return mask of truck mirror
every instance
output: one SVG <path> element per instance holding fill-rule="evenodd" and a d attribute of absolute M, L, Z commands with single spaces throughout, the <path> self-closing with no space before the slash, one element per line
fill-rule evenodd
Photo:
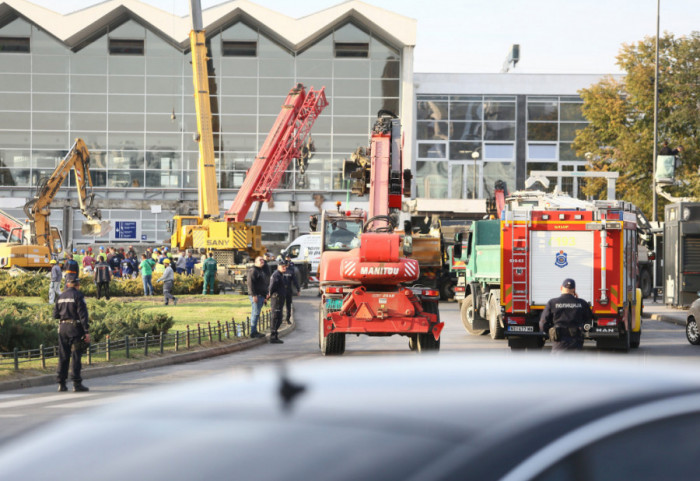
<path fill-rule="evenodd" d="M 455 244 L 453 247 L 453 259 L 457 259 L 461 258 L 462 254 L 462 245 L 460 240 L 460 243 Z"/>
<path fill-rule="evenodd" d="M 166 223 L 166 228 L 168 233 L 172 235 L 173 231 L 173 224 L 172 220 L 167 220 Z"/>
<path fill-rule="evenodd" d="M 460 244 L 463 242 L 463 233 L 459 232 L 460 233 L 456 233 L 454 238 L 455 242 L 455 243 Z"/>

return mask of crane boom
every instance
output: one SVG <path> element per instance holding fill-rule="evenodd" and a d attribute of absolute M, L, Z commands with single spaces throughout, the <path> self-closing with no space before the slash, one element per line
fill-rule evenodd
<path fill-rule="evenodd" d="M 207 63 L 206 31 L 202 29 L 201 6 L 199 0 L 191 0 L 191 12 L 193 28 L 190 34 L 190 39 L 192 58 L 194 95 L 197 124 L 197 138 L 199 146 L 199 164 L 198 171 L 199 179 L 198 200 L 199 216 L 203 218 L 215 218 L 219 216 L 219 204 L 217 188 L 212 120 Z"/>
<path fill-rule="evenodd" d="M 325 86 L 316 92 L 312 86 L 306 94 L 303 84 L 298 84 L 295 88 L 291 89 L 273 126 L 247 175 L 239 192 L 225 215 L 227 221 L 243 222 L 253 202 L 265 202 L 270 199 L 273 191 L 278 185 L 291 160 L 300 156 L 300 150 L 316 119 L 328 104 L 325 94 Z"/>

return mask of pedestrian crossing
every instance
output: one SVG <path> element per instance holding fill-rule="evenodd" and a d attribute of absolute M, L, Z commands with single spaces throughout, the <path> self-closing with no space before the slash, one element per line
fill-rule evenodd
<path fill-rule="evenodd" d="M 0 419 L 5 418 L 15 418 L 29 416 L 38 409 L 57 410 L 64 410 L 88 408 L 109 404 L 128 397 L 130 395 L 114 395 L 114 393 L 108 392 L 69 393 L 50 394 L 46 393 L 24 394 L 6 394 L 0 395 Z"/>

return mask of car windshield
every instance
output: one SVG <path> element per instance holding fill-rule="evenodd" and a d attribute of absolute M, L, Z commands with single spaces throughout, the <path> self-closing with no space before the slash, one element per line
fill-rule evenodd
<path fill-rule="evenodd" d="M 359 240 L 363 225 L 363 220 L 359 218 L 353 219 L 343 218 L 337 219 L 329 219 L 326 224 L 325 239 L 325 250 L 342 250 L 346 251 L 360 246 Z"/>

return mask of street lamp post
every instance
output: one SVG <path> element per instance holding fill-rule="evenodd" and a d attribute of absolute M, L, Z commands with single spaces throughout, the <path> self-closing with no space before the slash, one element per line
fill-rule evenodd
<path fill-rule="evenodd" d="M 658 147 L 658 118 L 659 70 L 659 41 L 660 19 L 660 0 L 657 0 L 657 21 L 656 30 L 655 53 L 655 66 L 654 89 L 654 106 L 653 129 L 653 148 L 652 171 L 652 194 L 653 198 L 652 217 L 653 222 L 658 222 L 658 211 L 656 187 L 656 163 Z"/>
<path fill-rule="evenodd" d="M 474 188 L 472 194 L 472 199 L 476 199 L 477 179 L 477 160 L 479 159 L 480 155 L 478 151 L 466 150 L 460 150 L 459 153 L 462 154 L 467 154 L 471 153 L 471 156 L 474 161 L 473 177 L 474 179 Z M 466 170 L 466 165 L 465 168 Z"/>

